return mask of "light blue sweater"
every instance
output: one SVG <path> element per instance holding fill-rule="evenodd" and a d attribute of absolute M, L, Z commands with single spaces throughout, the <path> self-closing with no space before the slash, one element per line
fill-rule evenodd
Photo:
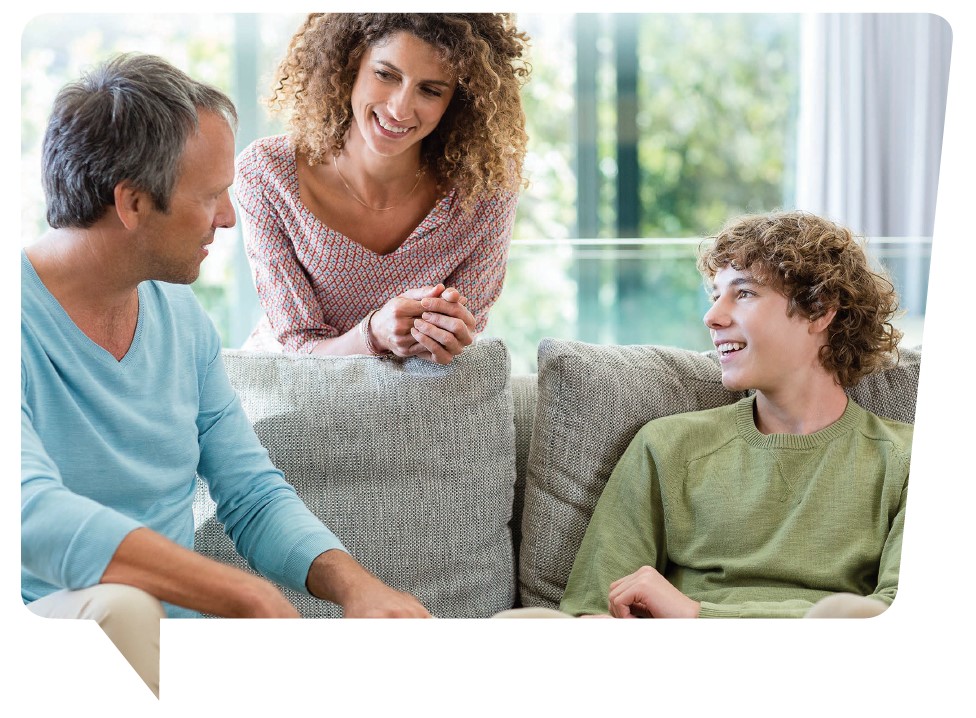
<path fill-rule="evenodd" d="M 192 508 L 196 472 L 206 481 L 217 506 L 217 517 L 251 567 L 275 582 L 306 593 L 305 582 L 312 560 L 324 551 L 342 547 L 336 536 L 308 511 L 259 442 L 225 373 L 217 332 L 188 287 L 151 281 L 140 284 L 138 325 L 131 346 L 121 362 L 87 337 L 74 323 L 40 280 L 22 251 L 22 598 L 28 603 L 62 588 L 77 589 L 97 584 L 124 536 L 142 525 L 192 549 L 194 526 Z M 166 606 L 169 617 L 198 615 L 180 607 Z"/>

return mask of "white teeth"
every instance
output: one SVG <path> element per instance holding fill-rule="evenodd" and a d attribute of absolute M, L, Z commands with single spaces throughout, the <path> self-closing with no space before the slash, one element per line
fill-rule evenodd
<path fill-rule="evenodd" d="M 377 119 L 379 123 L 385 130 L 396 133 L 401 134 L 406 132 L 411 128 L 405 127 L 402 128 L 391 126 L 385 123 L 383 119 L 377 115 Z"/>
<path fill-rule="evenodd" d="M 736 351 L 741 349 L 745 347 L 745 344 L 740 343 L 736 342 L 729 342 L 720 344 L 717 348 L 721 352 L 725 352 Z"/>

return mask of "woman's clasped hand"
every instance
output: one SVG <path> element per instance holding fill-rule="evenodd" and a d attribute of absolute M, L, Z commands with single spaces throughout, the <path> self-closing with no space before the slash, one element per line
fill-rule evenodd
<path fill-rule="evenodd" d="M 448 363 L 473 341 L 475 332 L 475 319 L 466 306 L 468 300 L 457 289 L 439 284 L 432 287 L 426 287 L 410 290 L 392 299 L 375 312 L 367 316 L 370 344 L 381 353 L 391 353 L 401 357 L 415 356 L 444 364 Z"/>

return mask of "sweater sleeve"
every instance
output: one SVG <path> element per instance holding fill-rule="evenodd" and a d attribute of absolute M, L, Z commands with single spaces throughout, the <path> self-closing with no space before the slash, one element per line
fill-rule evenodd
<path fill-rule="evenodd" d="M 293 242 L 277 206 L 268 196 L 274 170 L 258 145 L 252 144 L 238 157 L 235 190 L 244 225 L 244 246 L 253 271 L 257 295 L 277 339 L 288 352 L 309 353 L 320 340 L 337 336 L 341 333 L 325 321 L 324 314 L 305 269 L 296 254 Z"/>
<path fill-rule="evenodd" d="M 22 569 L 52 585 L 74 590 L 89 587 L 98 583 L 121 542 L 129 532 L 141 526 L 139 522 L 93 500 L 75 493 L 64 485 L 59 468 L 50 457 L 34 427 L 32 410 L 26 398 L 22 379 L 22 414 L 21 455 L 22 459 L 21 514 L 22 519 L 21 548 Z M 27 601 L 38 597 L 25 595 Z"/>
<path fill-rule="evenodd" d="M 610 584 L 644 566 L 652 566 L 663 574 L 667 561 L 665 521 L 658 469 L 645 439 L 645 431 L 636 435 L 615 467 L 595 508 L 574 563 L 559 609 L 572 615 L 609 613 L 608 593 Z"/>
<path fill-rule="evenodd" d="M 475 317 L 477 334 L 482 332 L 487 324 L 489 311 L 501 294 L 506 271 L 507 261 L 518 201 L 518 193 L 505 191 L 476 204 L 474 226 L 477 232 L 482 235 L 475 248 L 455 269 L 445 280 L 445 285 L 454 287 L 469 299 L 468 309 Z"/>
<path fill-rule="evenodd" d="M 217 517 L 241 554 L 255 570 L 271 580 L 307 594 L 305 583 L 312 560 L 329 549 L 345 550 L 338 538 L 309 510 L 270 460 L 268 453 L 257 437 L 226 374 L 219 348 L 207 368 L 201 394 L 198 421 L 200 452 L 199 474 L 207 483 L 217 507 Z"/>

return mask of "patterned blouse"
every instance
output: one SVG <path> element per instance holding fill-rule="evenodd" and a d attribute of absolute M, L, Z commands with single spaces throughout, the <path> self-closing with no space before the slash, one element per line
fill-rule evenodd
<path fill-rule="evenodd" d="M 275 339 L 287 352 L 308 353 L 319 340 L 339 336 L 352 328 L 371 310 L 411 288 L 441 283 L 455 287 L 468 298 L 468 307 L 476 319 L 476 332 L 484 331 L 488 312 L 501 293 L 518 196 L 508 191 L 478 199 L 470 210 L 462 212 L 454 191 L 438 201 L 426 218 L 395 251 L 381 256 L 323 224 L 300 200 L 295 153 L 286 135 L 257 139 L 238 156 L 235 192 L 242 215 L 246 251 L 252 267 L 257 293 Z"/>

